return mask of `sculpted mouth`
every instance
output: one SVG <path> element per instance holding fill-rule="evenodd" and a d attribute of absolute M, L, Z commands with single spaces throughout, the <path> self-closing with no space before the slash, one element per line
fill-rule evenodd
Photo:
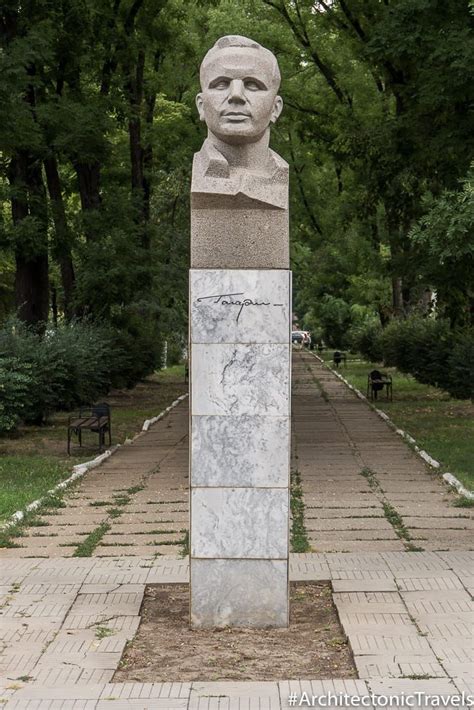
<path fill-rule="evenodd" d="M 250 117 L 250 114 L 245 112 L 225 112 L 223 115 L 226 117 L 232 116 L 237 117 L 241 117 L 239 118 L 246 117 Z"/>

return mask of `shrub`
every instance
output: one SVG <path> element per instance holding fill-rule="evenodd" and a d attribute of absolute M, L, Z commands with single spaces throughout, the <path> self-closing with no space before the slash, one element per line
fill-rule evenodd
<path fill-rule="evenodd" d="M 23 413 L 23 419 L 28 422 L 41 423 L 50 411 L 55 410 L 64 387 L 64 382 L 67 376 L 64 365 L 64 358 L 60 348 L 48 337 L 42 338 L 34 331 L 28 328 L 18 321 L 11 321 L 0 333 L 0 356 L 15 359 L 21 368 L 28 368 L 31 377 L 28 387 L 28 394 Z"/>
<path fill-rule="evenodd" d="M 337 347 L 344 348 L 347 344 L 347 333 L 349 329 L 351 321 L 351 312 L 349 304 L 342 299 L 329 295 L 324 295 L 318 308 L 318 317 L 321 323 L 323 329 L 325 342 L 331 347 Z"/>
<path fill-rule="evenodd" d="M 14 429 L 24 415 L 28 399 L 28 390 L 31 384 L 32 380 L 28 367 L 15 358 L 0 358 L 0 433 L 5 433 Z"/>
<path fill-rule="evenodd" d="M 474 375 L 474 333 L 472 329 L 451 331 L 447 320 L 415 316 L 404 320 L 393 320 L 385 329 L 380 338 L 385 364 L 395 366 L 402 372 L 412 374 L 418 381 L 444 389 L 453 397 L 464 398 L 472 397 L 472 386 Z"/>
<path fill-rule="evenodd" d="M 449 375 L 447 388 L 451 395 L 460 399 L 474 398 L 474 328 L 466 331 L 459 331 L 456 335 L 454 345 L 448 359 L 448 369 Z"/>
<path fill-rule="evenodd" d="M 450 352 L 452 336 L 449 329 L 449 325 L 446 321 L 417 316 L 404 320 L 394 320 L 385 328 L 381 340 L 384 360 L 387 365 L 394 365 L 402 372 L 411 374 L 423 383 L 446 388 L 448 376 L 448 357 Z"/>
<path fill-rule="evenodd" d="M 8 415 L 12 423 L 9 430 L 14 427 L 20 417 L 28 423 L 42 423 L 52 411 L 63 409 L 69 410 L 76 406 L 93 403 L 98 397 L 105 395 L 113 384 L 118 383 L 124 369 L 133 359 L 133 353 L 127 353 L 118 339 L 116 332 L 107 326 L 84 322 L 78 322 L 47 329 L 43 337 L 17 320 L 10 320 L 0 332 L 0 356 L 5 362 L 14 363 L 7 372 L 13 373 L 8 376 L 9 388 L 13 387 L 14 375 L 27 376 L 27 380 L 16 379 L 19 388 L 21 381 L 25 388 L 24 397 L 20 397 L 22 404 L 15 414 Z"/>
<path fill-rule="evenodd" d="M 383 360 L 382 337 L 383 332 L 380 323 L 372 321 L 367 323 L 353 326 L 349 332 L 349 338 L 351 350 L 355 352 L 359 352 L 366 359 L 372 362 L 380 362 Z"/>

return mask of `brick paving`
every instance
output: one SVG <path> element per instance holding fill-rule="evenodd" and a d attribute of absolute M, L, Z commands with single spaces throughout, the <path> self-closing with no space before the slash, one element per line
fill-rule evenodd
<path fill-rule="evenodd" d="M 0 702 L 7 710 L 104 709 L 269 710 L 287 708 L 289 695 L 340 693 L 355 695 L 420 692 L 449 695 L 473 692 L 473 625 L 474 557 L 470 511 L 452 507 L 453 495 L 392 430 L 309 353 L 296 353 L 294 365 L 292 466 L 301 473 L 306 509 L 306 524 L 313 552 L 290 556 L 291 580 L 331 580 L 337 613 L 353 652 L 359 680 L 283 680 L 279 682 L 113 683 L 114 673 L 126 644 L 134 637 L 140 622 L 140 607 L 146 584 L 187 583 L 189 572 L 187 558 L 181 558 L 183 530 L 187 529 L 187 407 L 185 402 L 87 476 L 67 495 L 68 507 L 56 509 L 17 541 L 22 547 L 0 550 Z M 104 523 L 109 526 L 90 557 L 71 557 L 80 541 Z M 411 539 L 400 537 L 386 515 L 387 503 L 399 515 Z"/>
<path fill-rule="evenodd" d="M 188 527 L 188 462 L 187 439 L 187 407 L 185 401 L 130 444 L 122 447 L 99 467 L 91 470 L 65 497 L 67 508 L 54 508 L 47 514 L 39 515 L 35 525 L 26 529 L 23 536 L 15 539 L 18 548 L 0 550 L 0 558 L 71 557 L 92 532 L 101 526 L 108 527 L 92 552 L 93 556 L 135 556 L 179 554 L 183 551 L 184 532 Z"/>
<path fill-rule="evenodd" d="M 188 560 L 174 557 L 118 557 L 77 559 L 36 559 L 3 562 L 0 572 L 0 586 L 7 590 L 0 613 L 0 701 L 6 709 L 116 708 L 164 709 L 287 708 L 289 693 L 323 695 L 329 692 L 354 694 L 416 692 L 457 695 L 463 691 L 472 693 L 472 632 L 474 604 L 467 588 L 474 565 L 474 553 L 380 552 L 376 553 L 309 553 L 291 556 L 291 580 L 332 580 L 336 608 L 353 653 L 360 680 L 284 680 L 277 682 L 113 683 L 113 676 L 127 642 L 136 634 L 140 619 L 140 605 L 146 583 L 182 583 L 188 580 Z"/>
<path fill-rule="evenodd" d="M 306 507 L 306 525 L 312 549 L 319 552 L 328 552 L 428 550 L 474 550 L 474 526 L 471 510 L 452 507 L 455 498 L 437 472 L 433 472 L 385 422 L 312 354 L 306 351 L 294 352 L 292 403 L 293 437 L 292 466 L 300 472 Z M 394 512 L 404 525 L 403 535 L 392 522 Z M 386 515 L 388 505 L 392 516 Z"/>

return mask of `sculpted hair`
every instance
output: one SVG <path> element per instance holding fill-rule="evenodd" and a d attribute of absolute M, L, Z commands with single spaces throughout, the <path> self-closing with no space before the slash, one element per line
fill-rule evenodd
<path fill-rule="evenodd" d="M 216 53 L 229 47 L 240 47 L 249 49 L 258 50 L 261 54 L 261 58 L 265 57 L 273 66 L 272 77 L 273 87 L 278 90 L 281 80 L 280 72 L 276 58 L 272 52 L 261 45 L 257 42 L 249 38 L 238 35 L 229 35 L 218 39 L 212 48 L 208 51 L 204 57 L 200 67 L 200 77 L 201 87 L 204 88 L 204 75 L 206 66 L 213 58 Z"/>

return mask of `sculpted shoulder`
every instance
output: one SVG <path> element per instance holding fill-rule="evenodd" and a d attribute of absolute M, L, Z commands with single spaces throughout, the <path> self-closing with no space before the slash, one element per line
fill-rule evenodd
<path fill-rule="evenodd" d="M 201 91 L 195 99 L 200 117 L 207 125 L 208 135 L 201 149 L 194 157 L 192 186 L 193 204 L 197 207 L 206 201 L 206 196 L 232 196 L 256 206 L 260 204 L 286 210 L 288 202 L 288 165 L 281 157 L 269 148 L 270 127 L 279 117 L 284 103 L 278 94 L 280 74 L 276 58 L 270 51 L 248 38 L 237 36 L 228 36 L 220 39 L 205 56 L 200 69 Z"/>
<path fill-rule="evenodd" d="M 215 195 L 241 196 L 252 201 L 263 203 L 281 209 L 287 209 L 288 203 L 288 163 L 272 150 L 268 148 L 269 164 L 271 169 L 266 173 L 255 172 L 247 169 L 231 168 L 225 156 L 216 149 L 207 138 L 199 152 L 194 155 L 191 190 L 192 196 L 216 194 Z"/>

